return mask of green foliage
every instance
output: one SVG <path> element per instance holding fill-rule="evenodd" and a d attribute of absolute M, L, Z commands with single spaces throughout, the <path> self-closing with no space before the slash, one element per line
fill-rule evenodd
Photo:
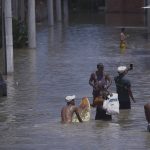
<path fill-rule="evenodd" d="M 0 48 L 2 48 L 2 18 L 0 16 Z"/>
<path fill-rule="evenodd" d="M 16 48 L 21 48 L 26 47 L 27 43 L 27 27 L 25 23 L 24 25 L 24 23 L 17 20 L 18 19 L 13 18 L 12 20 L 13 28 L 13 46 Z M 0 47 L 2 47 L 2 22 L 0 22 Z"/>
<path fill-rule="evenodd" d="M 19 48 L 24 47 L 27 45 L 27 28 L 25 24 L 21 22 L 20 23 L 17 19 L 13 18 L 13 44 L 15 48 Z"/>

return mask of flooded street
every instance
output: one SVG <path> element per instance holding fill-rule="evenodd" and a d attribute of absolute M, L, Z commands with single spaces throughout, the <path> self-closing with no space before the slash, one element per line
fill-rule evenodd
<path fill-rule="evenodd" d="M 127 41 L 128 43 L 126 51 L 120 51 L 119 44 L 120 25 L 110 26 L 105 24 L 105 18 L 98 22 L 84 22 L 72 21 L 67 24 L 57 24 L 53 27 L 48 27 L 43 24 L 37 26 L 37 49 L 18 49 L 14 50 L 14 64 L 15 70 L 13 76 L 7 76 L 6 80 L 8 88 L 8 96 L 0 98 L 0 150 L 60 150 L 64 149 L 69 150 L 117 150 L 150 150 L 150 133 L 147 132 L 147 124 L 144 113 L 144 104 L 150 101 L 150 95 L 149 91 L 150 83 L 150 38 L 147 34 L 146 28 L 142 26 L 132 27 L 126 28 L 126 32 L 130 35 Z M 95 110 L 93 107 L 90 121 L 82 124 L 78 123 L 69 125 L 60 124 L 60 113 L 62 106 L 66 105 L 64 98 L 67 95 L 75 94 L 77 98 L 76 103 L 78 105 L 82 97 L 88 96 L 90 101 L 92 101 L 92 88 L 89 86 L 88 81 L 91 73 L 96 70 L 96 66 L 101 61 L 105 67 L 105 71 L 110 74 L 112 80 L 117 74 L 117 67 L 120 65 L 128 65 L 132 63 L 134 69 L 126 75 L 131 79 L 133 94 L 137 103 L 132 103 L 132 110 L 121 110 L 119 116 L 113 116 L 113 121 L 95 121 Z M 114 81 L 109 91 L 115 92 L 115 86 Z"/>

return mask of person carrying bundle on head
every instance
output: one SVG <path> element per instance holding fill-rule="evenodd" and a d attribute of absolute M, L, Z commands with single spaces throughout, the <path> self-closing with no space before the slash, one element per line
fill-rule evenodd
<path fill-rule="evenodd" d="M 118 98 L 120 106 L 120 109 L 131 109 L 131 103 L 130 99 L 132 99 L 134 103 L 135 102 L 136 102 L 133 96 L 131 88 L 131 84 L 130 80 L 126 78 L 126 73 L 127 75 L 128 71 L 132 69 L 132 65 L 131 63 L 130 68 L 128 68 L 125 66 L 120 66 L 117 68 L 118 76 L 114 77 L 115 82 L 116 86 L 116 91 L 118 94 Z"/>

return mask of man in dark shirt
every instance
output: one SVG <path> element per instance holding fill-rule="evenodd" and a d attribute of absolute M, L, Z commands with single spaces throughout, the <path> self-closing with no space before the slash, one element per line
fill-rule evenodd
<path fill-rule="evenodd" d="M 120 106 L 120 109 L 131 109 L 131 104 L 130 97 L 133 101 L 134 102 L 135 102 L 131 89 L 131 85 L 130 80 L 129 80 L 124 76 L 127 74 L 128 70 L 129 69 L 125 66 L 122 66 L 118 67 L 118 73 L 119 75 L 114 78 L 116 86 L 116 90 L 118 94 L 118 98 Z"/>

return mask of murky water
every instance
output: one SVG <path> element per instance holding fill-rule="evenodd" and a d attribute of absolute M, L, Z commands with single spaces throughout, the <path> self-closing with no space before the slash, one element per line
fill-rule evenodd
<path fill-rule="evenodd" d="M 37 41 L 37 49 L 20 49 L 14 51 L 14 57 L 15 70 L 13 76 L 7 76 L 8 92 L 8 96 L 0 99 L 0 150 L 46 150 L 50 149 L 63 150 L 61 149 L 74 150 L 78 149 L 85 150 L 97 149 L 106 150 L 131 150 L 135 149 L 142 150 L 146 150 L 150 149 L 150 135 L 146 130 L 147 123 L 145 119 L 143 105 L 150 100 L 149 86 L 150 80 L 150 40 L 144 27 L 132 28 L 127 28 L 126 31 L 130 36 L 128 39 L 128 47 L 124 53 L 119 50 L 119 37 L 120 29 L 116 26 L 107 26 L 103 23 L 85 23 L 73 22 L 67 25 L 58 24 L 50 28 L 44 25 L 38 26 Z M 118 116 L 113 116 L 113 120 L 108 122 L 94 120 L 95 114 L 95 109 L 92 109 L 92 116 L 89 122 L 80 124 L 64 125 L 60 124 L 60 110 L 65 104 L 64 96 L 74 93 L 77 97 L 76 103 L 79 104 L 80 99 L 84 96 L 88 96 L 91 102 L 91 94 L 92 90 L 88 83 L 89 76 L 96 68 L 96 63 L 103 62 L 105 66 L 105 71 L 109 73 L 112 78 L 117 74 L 116 67 L 121 64 L 128 65 L 133 62 L 134 67 L 133 71 L 129 72 L 128 76 L 132 83 L 133 94 L 137 102 L 132 104 L 132 110 L 122 110 Z M 110 91 L 115 92 L 115 86 L 113 81 Z"/>

